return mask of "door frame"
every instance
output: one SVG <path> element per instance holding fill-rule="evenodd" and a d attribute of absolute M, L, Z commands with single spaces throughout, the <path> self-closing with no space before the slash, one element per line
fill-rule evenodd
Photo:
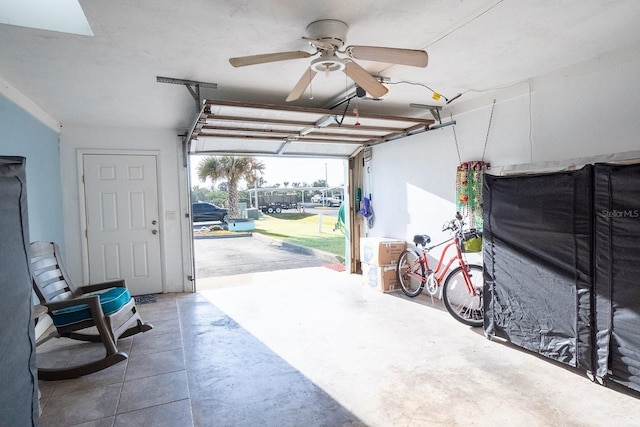
<path fill-rule="evenodd" d="M 89 285 L 89 258 L 87 228 L 87 219 L 84 177 L 84 155 L 125 155 L 130 156 L 134 155 L 153 156 L 156 158 L 156 177 L 158 204 L 158 218 L 161 234 L 164 227 L 164 219 L 161 213 L 164 212 L 161 183 L 161 152 L 158 150 L 126 150 L 116 149 L 112 150 L 104 149 L 77 149 L 77 175 L 79 202 L 79 212 L 81 231 L 81 250 L 82 260 L 83 282 Z M 164 260 L 165 256 L 164 239 L 160 238 L 159 245 L 160 243 L 161 281 L 161 287 L 163 294 L 166 290 L 165 275 L 165 264 Z"/>

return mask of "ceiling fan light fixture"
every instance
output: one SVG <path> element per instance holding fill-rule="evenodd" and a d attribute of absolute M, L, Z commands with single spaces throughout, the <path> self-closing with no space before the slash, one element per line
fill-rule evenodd
<path fill-rule="evenodd" d="M 315 59 L 311 63 L 310 67 L 313 71 L 318 72 L 325 72 L 340 71 L 345 69 L 345 65 L 344 61 L 340 58 L 334 55 L 323 56 L 324 55 L 320 57 Z"/>

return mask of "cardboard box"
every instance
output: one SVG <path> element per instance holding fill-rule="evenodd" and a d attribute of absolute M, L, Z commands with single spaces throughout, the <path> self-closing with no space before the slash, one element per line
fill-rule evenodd
<path fill-rule="evenodd" d="M 381 266 L 393 264 L 396 264 L 401 253 L 406 247 L 406 242 L 402 240 L 387 238 L 367 237 L 360 239 L 360 261 L 367 264 Z"/>
<path fill-rule="evenodd" d="M 391 292 L 401 290 L 401 286 L 397 279 L 397 265 L 391 265 L 379 266 L 362 263 L 362 269 L 363 283 L 368 286 L 382 292 Z"/>

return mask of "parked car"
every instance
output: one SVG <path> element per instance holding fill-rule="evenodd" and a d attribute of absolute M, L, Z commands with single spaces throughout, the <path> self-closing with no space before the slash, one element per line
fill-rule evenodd
<path fill-rule="evenodd" d="M 342 194 L 336 194 L 323 197 L 323 196 L 318 194 L 311 197 L 311 201 L 315 203 L 319 203 L 323 205 L 332 207 L 336 206 L 340 206 L 342 203 Z"/>
<path fill-rule="evenodd" d="M 220 221 L 226 223 L 228 218 L 227 209 L 219 207 L 215 205 L 208 203 L 192 203 L 192 210 L 193 222 L 216 221 Z"/>
<path fill-rule="evenodd" d="M 320 203 L 327 206 L 332 207 L 336 207 L 341 205 L 342 201 L 341 197 L 337 196 L 333 195 L 335 196 L 323 197 L 321 198 L 319 202 Z"/>

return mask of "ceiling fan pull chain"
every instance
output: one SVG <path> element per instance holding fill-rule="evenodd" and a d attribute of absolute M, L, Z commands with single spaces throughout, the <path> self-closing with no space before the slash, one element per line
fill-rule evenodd
<path fill-rule="evenodd" d="M 492 109 L 490 115 L 490 117 L 488 127 L 485 141 L 481 161 L 484 162 L 488 141 L 490 131 L 494 112 L 495 109 L 496 99 L 493 100 Z"/>

